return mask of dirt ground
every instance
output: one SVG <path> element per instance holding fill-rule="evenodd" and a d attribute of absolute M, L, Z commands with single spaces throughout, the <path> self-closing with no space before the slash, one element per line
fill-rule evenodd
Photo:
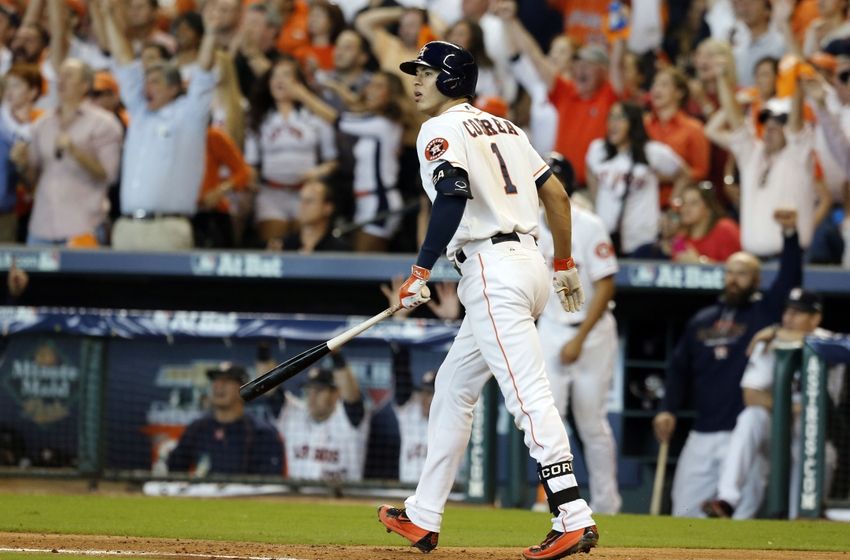
<path fill-rule="evenodd" d="M 521 558 L 519 549 L 493 548 L 439 548 L 425 557 L 415 549 L 408 547 L 299 546 L 256 543 L 78 535 L 62 535 L 0 532 L 0 549 L 34 549 L 64 551 L 108 551 L 112 556 L 119 552 L 123 556 L 144 555 L 148 557 L 189 558 L 203 557 L 211 560 L 219 558 L 235 559 L 242 558 L 294 558 L 300 560 L 397 560 L 421 558 L 425 560 L 517 560 Z M 850 560 L 850 552 L 753 551 L 674 549 L 635 549 L 598 547 L 588 556 L 579 555 L 579 559 L 598 560 L 828 560 Z"/>

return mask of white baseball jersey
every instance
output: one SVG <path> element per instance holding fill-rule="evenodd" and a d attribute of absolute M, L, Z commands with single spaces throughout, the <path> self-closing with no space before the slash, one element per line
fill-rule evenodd
<path fill-rule="evenodd" d="M 623 253 L 629 253 L 641 246 L 655 241 L 659 232 L 660 211 L 658 174 L 665 176 L 673 176 L 683 168 L 683 161 L 670 147 L 660 142 L 650 141 L 645 144 L 645 152 L 648 165 L 642 163 L 634 164 L 630 152 L 621 152 L 607 160 L 604 138 L 593 141 L 588 149 L 586 160 L 587 169 L 596 176 L 598 184 L 595 205 L 595 210 L 606 226 L 609 233 L 616 231 L 620 219 L 622 247 Z M 626 196 L 627 180 L 630 185 Z"/>
<path fill-rule="evenodd" d="M 336 159 L 337 155 L 335 135 L 332 127 L 302 107 L 286 117 L 276 110 L 266 115 L 260 127 L 259 135 L 253 130 L 249 130 L 245 144 L 245 161 L 251 165 L 260 166 L 260 177 L 287 185 L 294 185 L 302 182 L 304 173 L 323 161 Z"/>
<path fill-rule="evenodd" d="M 507 233 L 514 231 L 537 237 L 539 200 L 536 186 L 527 180 L 532 177 L 536 180 L 544 176 L 549 168 L 531 146 L 523 130 L 506 120 L 479 110 L 468 104 L 460 104 L 425 122 L 420 129 L 417 141 L 417 150 L 420 155 L 420 174 L 425 192 L 432 202 L 437 194 L 432 180 L 435 169 L 445 162 L 468 172 L 472 198 L 468 201 L 459 227 L 447 248 L 447 254 L 451 260 L 457 251 L 470 241 L 487 239 L 501 232 Z"/>
<path fill-rule="evenodd" d="M 336 408 L 329 418 L 322 422 L 316 422 L 311 418 L 305 402 L 291 393 L 287 392 L 286 401 L 277 422 L 277 427 L 284 440 L 288 477 L 296 479 L 317 480 L 357 481 L 362 479 L 369 422 L 368 413 L 358 426 L 353 426 L 349 420 L 341 400 L 337 402 Z"/>
<path fill-rule="evenodd" d="M 394 404 L 393 408 L 399 425 L 400 439 L 399 480 L 404 483 L 414 483 L 418 481 L 426 458 L 428 429 L 428 418 L 423 415 L 422 410 L 421 393 L 415 390 L 409 399 L 403 404 L 399 406 Z"/>

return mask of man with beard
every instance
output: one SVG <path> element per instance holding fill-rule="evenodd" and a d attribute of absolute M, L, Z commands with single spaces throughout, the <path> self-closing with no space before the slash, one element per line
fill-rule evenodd
<path fill-rule="evenodd" d="M 733 254 L 726 260 L 723 293 L 718 303 L 700 310 L 688 323 L 667 367 L 665 393 L 653 422 L 656 437 L 661 442 L 669 442 L 676 426 L 676 415 L 688 400 L 696 411 L 695 420 L 678 460 L 672 488 L 672 515 L 703 518 L 701 504 L 716 495 L 720 470 L 737 417 L 744 405 L 740 388 L 740 382 L 747 364 L 747 346 L 757 331 L 780 321 L 784 304 L 792 288 L 802 284 L 802 255 L 796 228 L 797 214 L 795 210 L 777 210 L 773 216 L 784 232 L 784 244 L 777 276 L 766 291 L 760 293 L 760 261 L 745 251 Z M 761 483 L 755 476 L 752 483 Z"/>

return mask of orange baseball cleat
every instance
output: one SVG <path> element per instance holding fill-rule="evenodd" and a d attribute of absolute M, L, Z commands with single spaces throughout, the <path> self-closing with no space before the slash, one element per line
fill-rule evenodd
<path fill-rule="evenodd" d="M 528 548 L 523 551 L 523 557 L 527 560 L 555 560 L 580 552 L 589 553 L 590 549 L 596 546 L 599 537 L 596 525 L 568 532 L 550 531 L 542 543 Z"/>
<path fill-rule="evenodd" d="M 414 524 L 407 516 L 404 509 L 395 508 L 388 505 L 383 505 L 378 507 L 378 519 L 385 527 L 388 532 L 394 532 L 402 536 L 410 541 L 411 545 L 423 552 L 428 553 L 436 548 L 438 541 L 439 533 L 423 529 Z"/>

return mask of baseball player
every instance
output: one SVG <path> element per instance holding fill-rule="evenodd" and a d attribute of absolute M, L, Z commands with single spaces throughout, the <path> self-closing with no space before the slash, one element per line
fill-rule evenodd
<path fill-rule="evenodd" d="M 570 207 L 568 195 L 517 125 L 474 108 L 468 101 L 474 96 L 478 70 L 471 53 L 451 43 L 435 41 L 425 44 L 415 60 L 400 64 L 401 71 L 413 75 L 414 100 L 420 111 L 431 118 L 422 125 L 417 141 L 421 178 L 433 207 L 426 234 L 410 276 L 399 291 L 401 305 L 411 309 L 429 300 L 429 272 L 444 249 L 461 274 L 457 295 L 467 311 L 457 336 L 437 374 L 429 421 L 427 457 L 415 494 L 406 500 L 404 510 L 382 504 L 378 510 L 378 518 L 387 530 L 403 536 L 424 553 L 436 548 L 446 501 L 471 434 L 473 410 L 484 384 L 494 375 L 517 426 L 523 430 L 525 442 L 536 461 L 553 516 L 551 530 L 541 543 L 523 550 L 525 559 L 553 559 L 591 550 L 599 536 L 588 504 L 580 496 L 573 470 L 569 440 L 550 391 L 541 347 L 534 322 L 547 303 L 551 275 L 537 246 L 539 201 L 543 201 L 554 237 L 554 285 L 564 308 L 575 313 L 585 300 L 571 253 Z"/>
<path fill-rule="evenodd" d="M 717 498 L 703 503 L 703 511 L 710 517 L 733 517 L 737 519 L 754 518 L 762 499 L 765 486 L 763 482 L 766 475 L 771 432 L 771 412 L 773 401 L 773 384 L 776 356 L 773 348 L 784 343 L 800 343 L 806 335 L 829 336 L 829 332 L 819 328 L 822 316 L 823 304 L 819 295 L 796 287 L 790 293 L 783 312 L 781 328 L 775 326 L 767 328 L 771 340 L 761 340 L 760 332 L 741 382 L 745 407 L 737 418 L 720 471 Z M 843 379 L 843 372 L 841 367 L 830 369 L 827 386 L 833 402 L 837 402 Z M 795 413 L 792 451 L 799 449 L 799 414 Z M 747 484 L 751 471 L 757 471 L 760 476 L 758 484 Z M 794 472 L 800 468 L 798 453 L 794 453 Z M 827 456 L 834 459 L 834 450 L 827 445 Z M 798 499 L 791 499 L 790 503 L 795 511 Z M 796 482 L 796 476 L 791 476 L 792 484 Z M 795 492 L 799 497 L 799 488 Z M 796 516 L 792 510 L 792 518 Z"/>
<path fill-rule="evenodd" d="M 409 352 L 405 349 L 394 350 L 394 365 L 395 385 L 393 409 L 399 425 L 400 441 L 399 468 L 399 480 L 403 483 L 416 483 L 423 469 L 427 448 L 428 426 L 430 408 L 434 392 L 435 371 L 424 372 L 418 387 L 414 388 L 409 365 Z"/>
<path fill-rule="evenodd" d="M 369 423 L 367 418 L 363 399 L 355 377 L 339 355 L 334 355 L 335 365 L 333 371 L 317 367 L 310 371 L 303 390 L 306 396 L 303 400 L 288 392 L 278 420 L 278 429 L 284 439 L 288 474 L 290 478 L 308 480 L 357 481 L 362 480 Z"/>
<path fill-rule="evenodd" d="M 581 439 L 588 467 L 592 509 L 598 513 L 614 514 L 619 512 L 622 501 L 618 490 L 616 464 L 616 443 L 607 417 L 606 396 L 614 375 L 618 350 L 617 325 L 609 306 L 615 291 L 614 276 L 618 269 L 614 248 L 604 223 L 600 218 L 574 201 L 571 205 L 572 231 L 572 253 L 588 305 L 577 313 L 565 313 L 553 290 L 538 323 L 546 367 L 555 403 L 561 415 L 565 417 L 569 404 L 572 408 L 576 428 Z M 549 227 L 541 227 L 540 249 L 551 266 L 554 247 Z M 558 170 L 570 165 L 560 154 L 552 153 L 547 162 L 559 178 L 566 179 Z M 568 190 L 571 182 L 563 180 Z"/>

